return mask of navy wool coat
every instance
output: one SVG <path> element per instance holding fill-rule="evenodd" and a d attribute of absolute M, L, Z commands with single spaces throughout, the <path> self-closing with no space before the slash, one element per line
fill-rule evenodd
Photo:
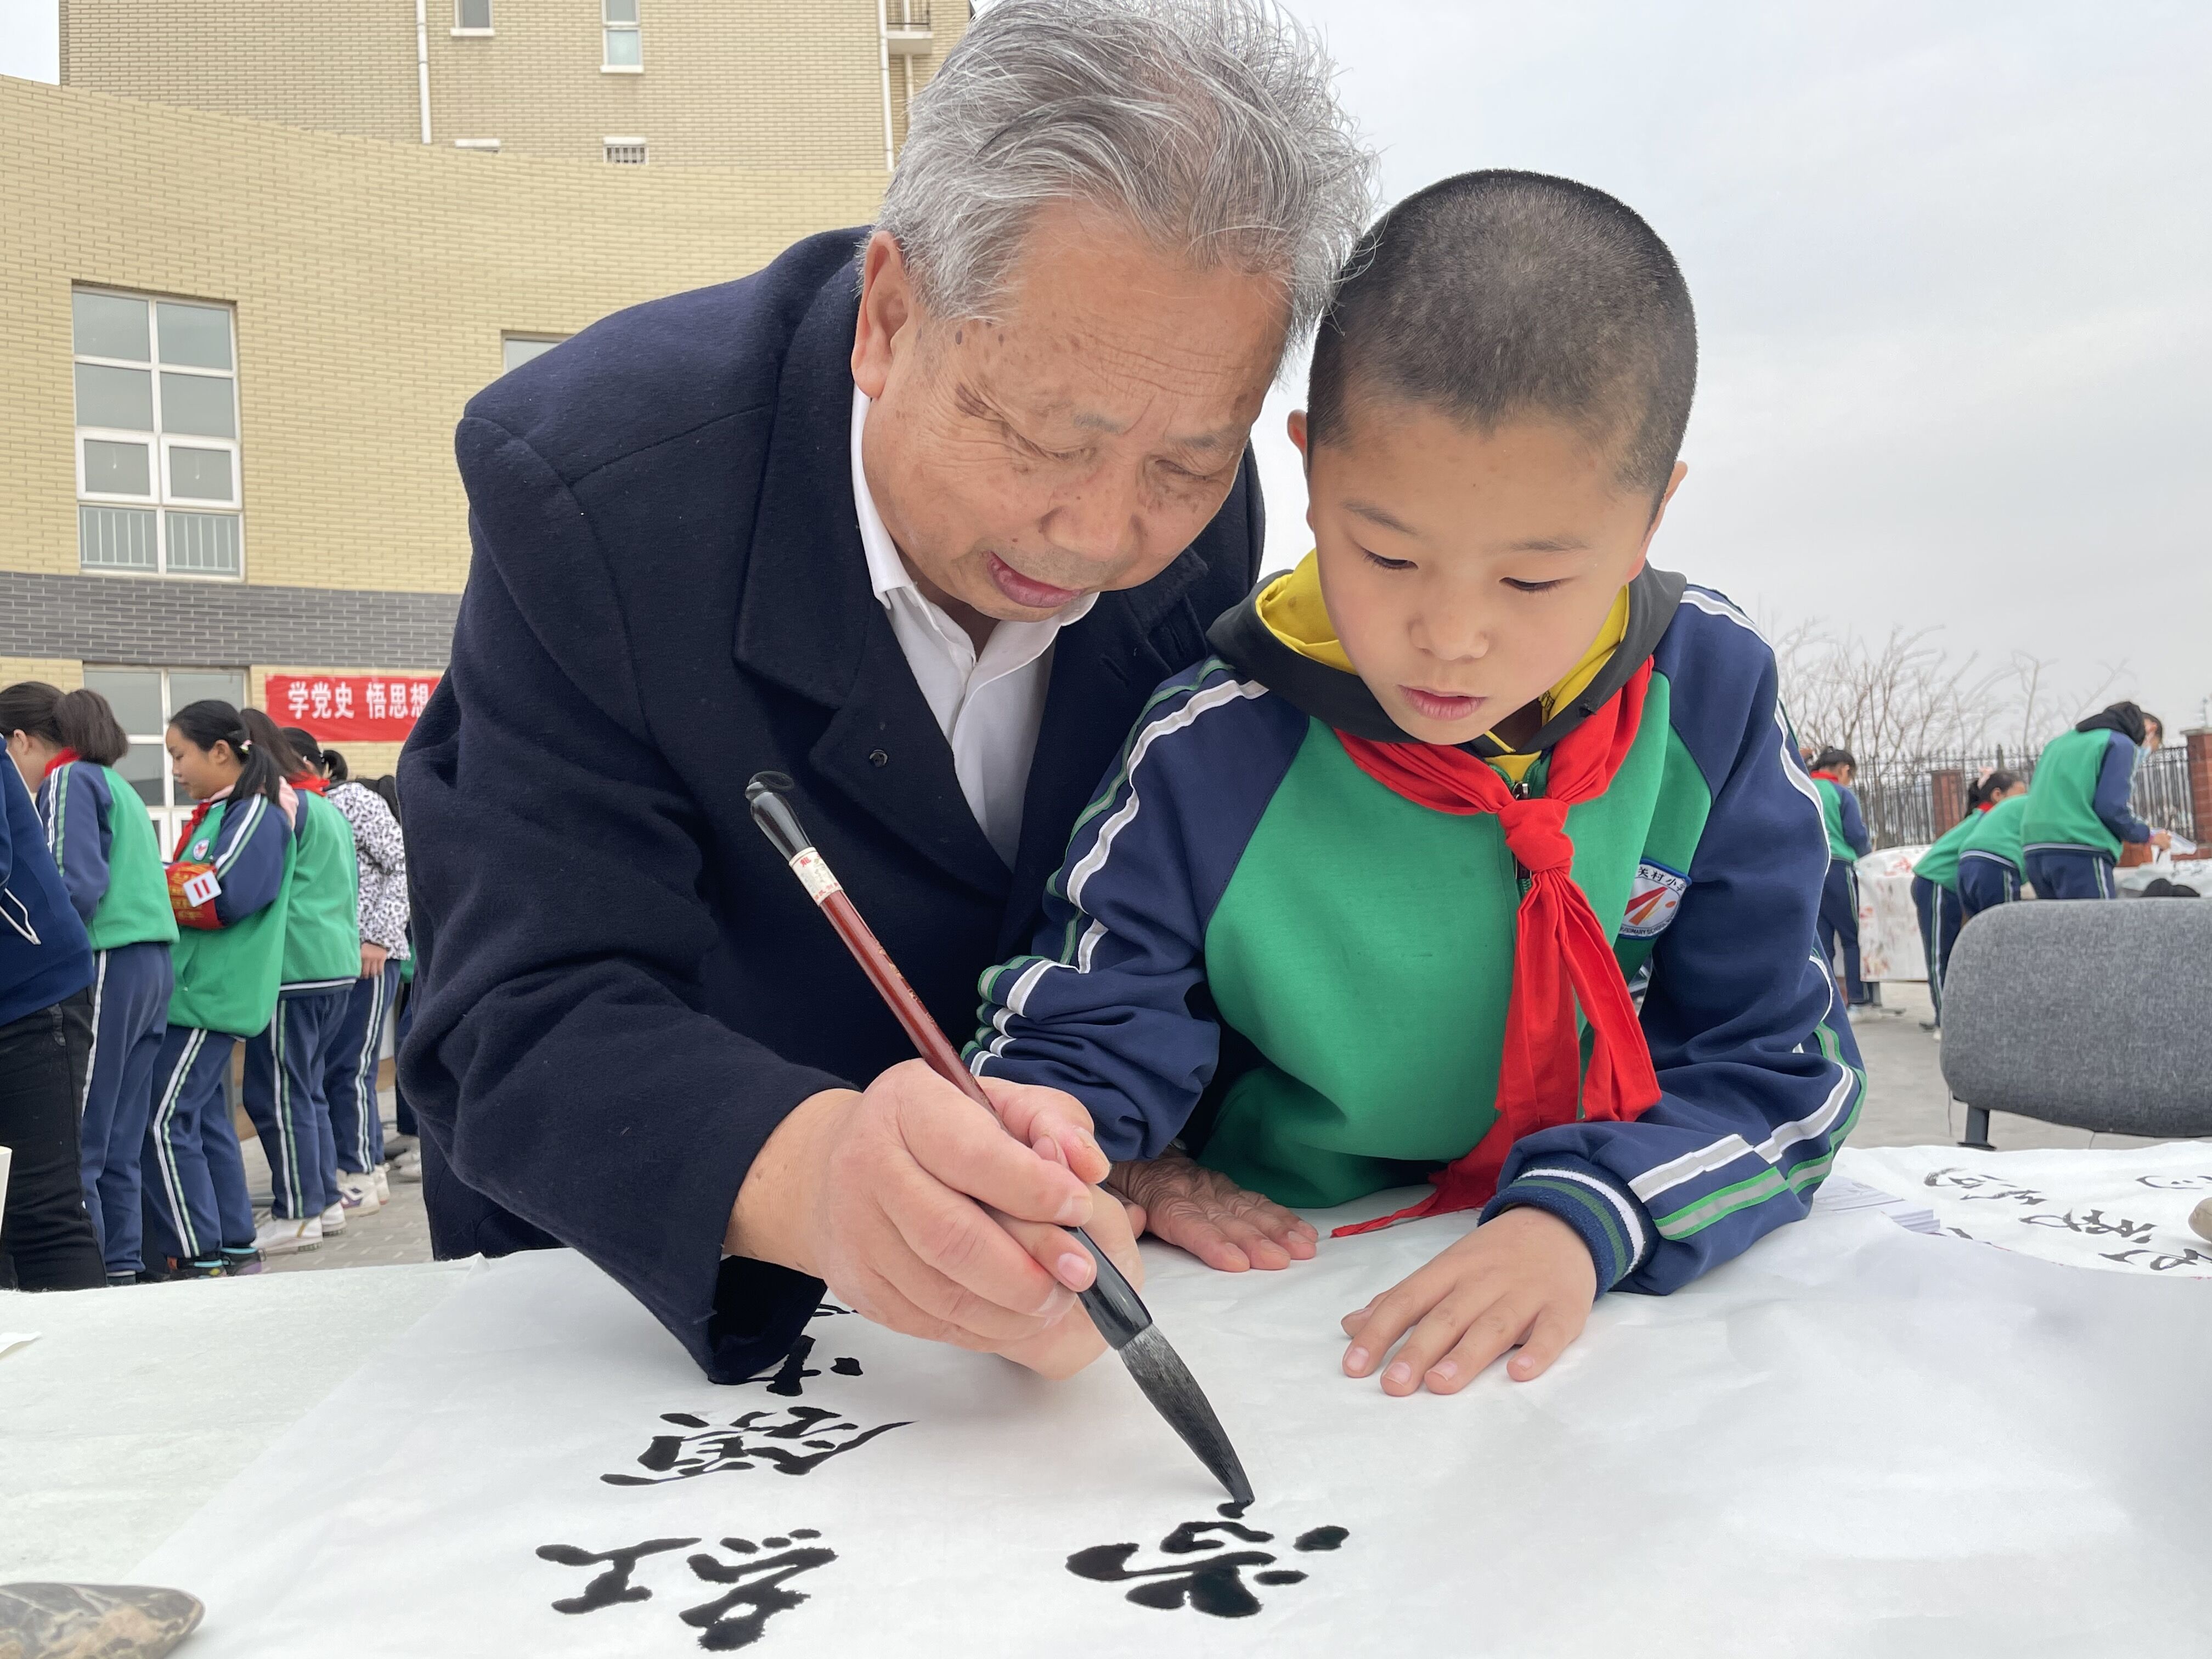
<path fill-rule="evenodd" d="M 495 383 L 470 402 L 456 437 L 474 550 L 448 671 L 409 743 L 399 768 L 421 966 L 401 1076 L 428 1138 L 426 1194 L 441 1256 L 567 1244 L 587 1255 L 653 1311 L 714 1380 L 740 1381 L 781 1356 L 817 1304 L 819 1283 L 775 1265 L 720 1256 L 727 1215 L 757 1152 L 793 1106 L 825 1087 L 861 1085 L 913 1052 L 829 927 L 749 818 L 743 787 L 763 767 L 791 774 L 801 816 L 865 915 L 956 1042 L 973 1029 L 980 972 L 1026 946 L 1068 834 L 1154 685 L 1206 652 L 1204 627 L 1254 583 L 1263 544 L 1260 493 L 1249 453 L 1218 517 L 1158 577 L 1100 601 L 1058 639 L 1015 866 L 1010 872 L 968 811 L 942 737 L 869 584 L 850 483 L 849 432 L 859 230 L 806 239 L 751 277 L 618 313 Z"/>

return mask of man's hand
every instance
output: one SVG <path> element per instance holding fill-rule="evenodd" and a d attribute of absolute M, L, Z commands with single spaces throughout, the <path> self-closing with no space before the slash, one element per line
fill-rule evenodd
<path fill-rule="evenodd" d="M 1456 1392 L 1516 1342 L 1522 1349 L 1506 1367 L 1514 1380 L 1526 1382 L 1541 1374 L 1582 1332 L 1596 1293 L 1595 1269 L 1588 1249 L 1566 1224 L 1538 1209 L 1522 1207 L 1506 1211 L 1443 1251 L 1431 1263 L 1343 1320 L 1343 1328 L 1352 1340 L 1342 1363 L 1348 1376 L 1367 1376 L 1401 1335 L 1412 1333 L 1381 1380 L 1384 1392 L 1402 1397 L 1425 1387 L 1439 1395 Z"/>
<path fill-rule="evenodd" d="M 365 979 L 376 977 L 381 974 L 387 962 L 389 954 L 388 948 L 363 939 L 361 946 L 361 972 L 359 976 Z"/>
<path fill-rule="evenodd" d="M 1145 1224 L 1154 1236 L 1191 1252 L 1211 1267 L 1225 1272 L 1283 1269 L 1293 1260 L 1310 1260 L 1316 1255 L 1318 1231 L 1290 1211 L 1172 1151 L 1158 1158 L 1115 1164 L 1109 1188 L 1140 1207 Z"/>
<path fill-rule="evenodd" d="M 2154 848 L 2162 851 L 2170 848 L 2172 838 L 2170 831 L 2163 830 L 2154 830 L 2149 841 Z"/>
<path fill-rule="evenodd" d="M 1090 1255 L 1063 1228 L 1099 1222 L 1098 1241 L 1127 1272 L 1129 1221 L 1093 1192 L 1109 1170 L 1082 1105 L 1060 1091 L 985 1079 L 995 1117 L 915 1060 L 885 1071 L 862 1094 L 840 1089 L 810 1097 L 785 1119 L 756 1157 L 732 1211 L 724 1244 L 731 1253 L 777 1262 L 824 1279 L 835 1295 L 876 1322 L 910 1334 L 1012 1356 L 1059 1375 L 1079 1368 L 1097 1352 L 1094 1335 L 1086 1352 L 1067 1316 L 1091 1328 L 1073 1296 L 1096 1276 Z"/>

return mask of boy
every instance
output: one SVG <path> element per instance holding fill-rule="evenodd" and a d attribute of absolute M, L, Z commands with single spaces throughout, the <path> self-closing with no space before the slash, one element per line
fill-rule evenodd
<path fill-rule="evenodd" d="M 1427 1267 L 1347 1317 L 1346 1371 L 1368 1376 L 1402 1336 L 1384 1390 L 1454 1392 L 1516 1341 L 1512 1376 L 1534 1376 L 1577 1335 L 1601 1290 L 1671 1291 L 1805 1209 L 1859 1109 L 1858 1058 L 1813 935 L 1827 854 L 1820 805 L 1778 714 L 1771 652 L 1728 602 L 1644 562 L 1673 489 L 1696 370 L 1689 296 L 1666 246 L 1625 206 L 1583 185 L 1517 173 L 1449 179 L 1395 208 L 1362 242 L 1316 345 L 1308 410 L 1290 423 L 1307 464 L 1316 552 L 1214 625 L 1218 653 L 1157 693 L 1049 886 L 1039 951 L 987 973 L 975 1072 L 1066 1089 L 1086 1103 L 1109 1158 L 1157 1160 L 1124 1180 L 1164 1237 L 1194 1239 L 1260 1203 L 1333 1206 L 1430 1175 L 1437 1190 L 1412 1213 L 1481 1206 L 1481 1224 Z M 1267 1266 L 1311 1247 L 1269 1206 Z M 1183 1134 L 1207 1168 L 1161 1158 Z"/>

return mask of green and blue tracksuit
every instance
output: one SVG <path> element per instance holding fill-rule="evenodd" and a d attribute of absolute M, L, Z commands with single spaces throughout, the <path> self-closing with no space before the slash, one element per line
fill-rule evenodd
<path fill-rule="evenodd" d="M 155 833 L 141 796 L 110 767 L 77 759 L 51 768 L 41 783 L 35 803 L 65 890 L 86 929 L 94 954 L 91 1020 L 94 1033 L 79 1119 L 80 1168 L 86 1203 L 110 1276 L 133 1274 L 143 1269 L 141 1181 L 154 1072 L 173 984 L 171 947 L 178 937 Z"/>
<path fill-rule="evenodd" d="M 1923 941 L 1929 991 L 1936 1020 L 1941 1022 L 1942 988 L 1950 954 L 1965 917 L 1958 882 L 1959 860 L 1966 838 L 1982 815 L 1978 810 L 1964 817 L 1928 847 L 1914 865 L 1911 891 Z"/>
<path fill-rule="evenodd" d="M 2027 806 L 2027 794 L 2014 794 L 1994 804 L 1972 821 L 1958 862 L 1958 889 L 1965 917 L 1969 918 L 1987 908 L 2018 900 L 2023 873 L 2024 848 L 2021 829 Z"/>
<path fill-rule="evenodd" d="M 1861 972 L 1856 860 L 1872 851 L 1871 842 L 1855 791 L 1829 778 L 1817 775 L 1810 780 L 1820 798 L 1830 861 L 1825 873 L 1818 921 L 1818 933 L 1824 958 L 1832 964 L 1840 947 L 1847 998 L 1855 1005 L 1869 1000 Z"/>
<path fill-rule="evenodd" d="M 2038 759 L 2021 828 L 2026 876 L 2043 898 L 2111 898 L 2116 896 L 2112 872 L 2123 842 L 2148 842 L 2153 832 L 2128 804 L 2140 749 L 2124 732 L 2100 728 L 2069 731 L 2049 742 Z"/>
<path fill-rule="evenodd" d="M 1495 815 L 1433 812 L 1400 796 L 1353 764 L 1336 734 L 1407 742 L 1356 675 L 1312 660 L 1263 620 L 1264 592 L 1215 624 L 1212 658 L 1159 688 L 1073 838 L 1034 951 L 984 975 L 982 1026 L 967 1056 L 975 1073 L 1061 1088 L 1085 1102 L 1109 1158 L 1151 1158 L 1184 1136 L 1200 1161 L 1286 1205 L 1334 1206 L 1413 1181 L 1469 1152 L 1493 1123 L 1522 883 Z M 1814 914 L 1828 854 L 1819 799 L 1801 767 L 1778 705 L 1773 655 L 1748 621 L 1722 596 L 1648 569 L 1630 586 L 1626 635 L 1595 678 L 1545 720 L 1522 787 L 1541 791 L 1542 755 L 1650 660 L 1642 730 L 1605 793 L 1569 810 L 1575 877 L 1612 936 L 1621 974 L 1643 989 L 1640 1017 L 1662 1097 L 1636 1121 L 1571 1122 L 1526 1136 L 1511 1149 L 1486 1216 L 1517 1205 L 1543 1208 L 1569 1223 L 1591 1250 L 1602 1285 L 1669 1291 L 1805 1211 L 1860 1109 L 1864 1085 L 1853 1038 L 1814 943 Z"/>
<path fill-rule="evenodd" d="M 254 1249 L 255 1224 L 240 1153 L 223 1097 L 223 1076 L 235 1041 L 265 1029 L 276 1009 L 294 859 L 293 822 L 284 807 L 258 793 L 243 800 L 219 799 L 186 835 L 178 861 L 210 867 L 222 885 L 212 902 L 214 927 L 183 927 L 173 951 L 175 981 L 155 1066 L 142 1188 L 148 1240 L 157 1254 L 206 1266 Z"/>
<path fill-rule="evenodd" d="M 271 1172 L 273 1216 L 295 1220 L 311 1219 L 338 1203 L 335 1136 L 325 1089 L 325 1050 L 343 1024 L 350 994 L 359 976 L 358 872 L 353 831 L 345 815 L 318 792 L 301 787 L 296 793 L 295 875 L 288 896 L 279 994 L 271 1021 L 246 1042 L 242 1101 L 260 1136 Z"/>

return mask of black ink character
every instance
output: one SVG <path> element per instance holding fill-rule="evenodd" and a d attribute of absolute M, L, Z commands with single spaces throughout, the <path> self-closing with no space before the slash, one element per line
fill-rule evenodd
<path fill-rule="evenodd" d="M 1929 1188 L 1947 1187 L 1961 1190 L 1969 1200 L 2017 1202 L 2027 1207 L 2039 1206 L 2046 1201 L 2045 1195 L 2033 1189 L 2016 1186 L 1961 1166 L 1948 1166 L 1929 1173 L 1923 1179 L 1923 1185 Z"/>
<path fill-rule="evenodd" d="M 825 1301 L 818 1304 L 812 1317 L 820 1317 L 854 1315 L 856 1310 Z"/>
<path fill-rule="evenodd" d="M 2190 1176 L 2146 1176 L 2136 1177 L 2137 1183 L 2155 1190 L 2193 1190 L 2212 1188 L 2212 1173 Z"/>
<path fill-rule="evenodd" d="M 700 1433 L 657 1435 L 636 1462 L 649 1475 L 603 1474 L 605 1483 L 628 1486 L 654 1485 L 727 1470 L 748 1470 L 763 1462 L 787 1475 L 805 1475 L 828 1461 L 908 1422 L 892 1422 L 864 1431 L 831 1410 L 799 1405 L 780 1411 L 760 1410 L 744 1413 L 720 1429 L 690 1413 L 665 1413 L 661 1420 Z"/>
<path fill-rule="evenodd" d="M 641 1601 L 651 1598 L 651 1590 L 631 1583 L 629 1579 L 641 1558 L 696 1544 L 700 1541 L 696 1537 L 652 1540 L 636 1546 L 594 1554 L 573 1546 L 555 1544 L 539 1547 L 534 1553 L 544 1560 L 566 1566 L 605 1565 L 607 1569 L 589 1581 L 580 1595 L 556 1600 L 550 1604 L 556 1611 L 573 1614 L 587 1613 L 622 1602 Z"/>
<path fill-rule="evenodd" d="M 2166 1253 L 2140 1247 L 2115 1253 L 2105 1253 L 2102 1259 L 2146 1267 L 2150 1271 L 2162 1273 L 2179 1268 L 2194 1267 L 2212 1270 L 2212 1255 L 2187 1246 L 2177 1253 Z M 2148 1257 L 2147 1261 L 2136 1261 L 2141 1257 Z"/>
<path fill-rule="evenodd" d="M 687 1565 L 702 1581 L 737 1586 L 718 1599 L 682 1611 L 680 1619 L 701 1631 L 699 1646 L 708 1650 L 731 1650 L 750 1645 L 760 1638 L 770 1616 L 795 1607 L 809 1598 L 807 1593 L 785 1588 L 790 1580 L 836 1559 L 836 1552 L 818 1545 L 799 1545 L 797 1540 L 819 1538 L 816 1530 L 797 1528 L 787 1536 L 768 1536 L 758 1542 L 734 1536 L 721 1540 L 721 1547 L 742 1556 L 753 1557 L 764 1547 L 781 1553 L 727 1565 L 705 1553 L 689 1557 Z M 749 1610 L 733 1618 L 731 1613 L 740 1607 Z"/>
<path fill-rule="evenodd" d="M 2079 1218 L 2069 1209 L 2063 1216 L 2049 1214 L 2021 1217 L 2022 1223 L 2055 1228 L 2061 1228 L 2089 1236 L 2117 1235 L 2132 1243 L 2138 1243 L 2154 1234 L 2153 1223 L 2136 1223 L 2124 1218 L 2107 1219 L 2100 1208 L 2091 1208 Z"/>
<path fill-rule="evenodd" d="M 1253 1573 L 1253 1583 L 1271 1587 L 1301 1583 L 1307 1576 L 1304 1571 L 1273 1567 L 1279 1557 L 1262 1549 L 1232 1550 L 1222 1554 L 1223 1540 L 1204 1535 L 1220 1532 L 1250 1544 L 1272 1543 L 1274 1534 L 1229 1520 L 1183 1522 L 1158 1544 L 1161 1553 L 1170 1555 L 1202 1554 L 1202 1559 L 1136 1570 L 1129 1563 L 1140 1547 L 1133 1543 L 1103 1545 L 1079 1551 L 1066 1559 L 1069 1571 L 1102 1583 L 1136 1581 L 1124 1598 L 1135 1604 L 1166 1611 L 1188 1606 L 1216 1618 L 1243 1618 L 1259 1613 L 1261 1605 L 1243 1577 L 1247 1568 L 1267 1568 Z M 1322 1527 L 1300 1534 L 1292 1547 L 1300 1552 L 1334 1551 L 1349 1534 L 1344 1528 Z M 1224 1504 L 1220 1512 L 1243 1511 L 1243 1505 Z"/>
<path fill-rule="evenodd" d="M 767 1393 L 783 1397 L 798 1397 L 804 1395 L 804 1380 L 822 1375 L 818 1370 L 807 1368 L 815 1344 L 815 1339 L 803 1334 L 797 1337 L 792 1350 L 772 1376 L 767 1379 Z M 840 1375 L 856 1376 L 862 1374 L 858 1361 L 850 1358 L 838 1358 L 832 1362 L 832 1370 Z M 746 1380 L 750 1382 L 763 1381 L 763 1376 Z"/>

